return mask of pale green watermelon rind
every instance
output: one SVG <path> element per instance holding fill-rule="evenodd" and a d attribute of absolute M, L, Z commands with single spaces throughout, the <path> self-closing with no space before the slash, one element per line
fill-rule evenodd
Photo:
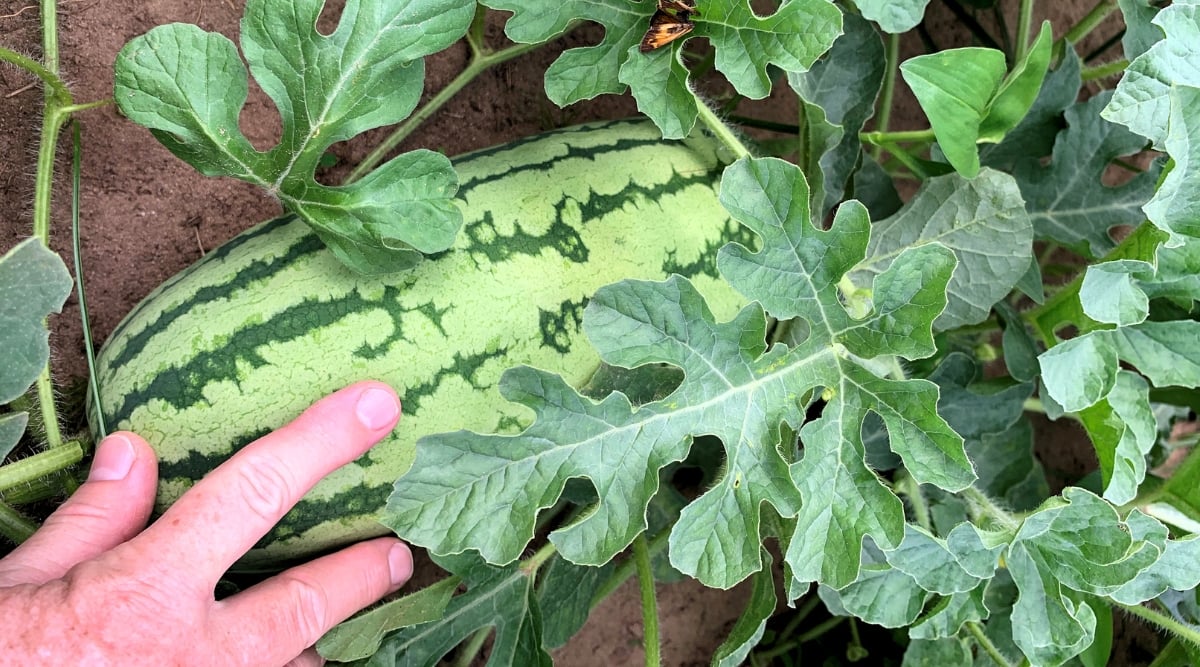
<path fill-rule="evenodd" d="M 237 449 L 292 418 L 319 397 L 360 379 L 375 378 L 392 384 L 404 401 L 404 418 L 393 434 L 362 458 L 327 477 L 261 543 L 243 564 L 255 565 L 303 556 L 353 540 L 387 532 L 373 517 L 383 507 L 393 482 L 410 467 L 419 436 L 464 428 L 482 432 L 517 432 L 532 416 L 524 407 L 504 401 L 495 387 L 503 370 L 522 363 L 560 373 L 575 386 L 587 380 L 600 360 L 579 329 L 584 304 L 599 287 L 625 278 L 660 279 L 673 272 L 692 277 L 719 317 L 729 318 L 744 301 L 715 272 L 715 251 L 731 239 L 753 246 L 752 234 L 730 219 L 715 197 L 722 164 L 711 139 L 666 143 L 649 122 L 619 122 L 563 130 L 457 158 L 464 229 L 453 248 L 402 274 L 368 279 L 347 271 L 301 223 L 287 218 L 269 221 L 238 236 L 156 290 L 120 324 L 100 354 L 97 371 L 105 415 L 112 428 L 136 431 L 155 446 L 160 456 L 160 510 Z"/>

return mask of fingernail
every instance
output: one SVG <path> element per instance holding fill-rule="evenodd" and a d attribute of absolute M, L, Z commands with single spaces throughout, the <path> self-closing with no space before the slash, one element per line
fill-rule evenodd
<path fill-rule="evenodd" d="M 397 400 L 391 393 L 379 388 L 372 388 L 365 391 L 360 397 L 357 403 L 356 413 L 360 422 L 370 430 L 378 430 L 391 427 L 399 417 L 400 407 Z"/>
<path fill-rule="evenodd" d="M 410 551 L 406 545 L 402 543 L 397 543 L 390 550 L 388 556 L 390 575 L 391 580 L 394 586 L 401 586 L 411 578 L 413 570 L 412 556 Z"/>
<path fill-rule="evenodd" d="M 131 442 L 122 435 L 110 435 L 102 441 L 96 452 L 92 466 L 88 477 L 89 481 L 114 481 L 124 479 L 130 471 L 135 458 L 135 451 Z"/>

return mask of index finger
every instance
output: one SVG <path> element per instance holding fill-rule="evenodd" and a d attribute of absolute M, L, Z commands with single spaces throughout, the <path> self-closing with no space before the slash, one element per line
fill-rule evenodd
<path fill-rule="evenodd" d="M 400 404 L 393 390 L 384 383 L 368 381 L 351 385 L 316 402 L 292 422 L 245 447 L 191 488 L 137 539 L 154 543 L 151 553 L 162 555 L 161 563 L 185 564 L 207 585 L 214 582 L 280 520 L 324 475 L 355 459 L 390 432 L 400 417 Z"/>

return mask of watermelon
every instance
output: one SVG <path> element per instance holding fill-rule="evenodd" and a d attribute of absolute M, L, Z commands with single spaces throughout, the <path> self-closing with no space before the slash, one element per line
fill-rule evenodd
<path fill-rule="evenodd" d="M 691 278 L 721 318 L 731 316 L 743 302 L 716 274 L 715 251 L 729 240 L 753 243 L 717 202 L 716 189 L 723 162 L 711 137 L 664 143 L 654 125 L 633 120 L 568 128 L 465 155 L 455 161 L 464 226 L 454 246 L 404 273 L 366 278 L 344 268 L 300 220 L 287 216 L 260 224 L 217 248 L 151 293 L 117 326 L 99 355 L 97 373 L 102 409 L 109 428 L 134 431 L 149 440 L 160 458 L 159 512 L 197 480 L 248 443 L 292 419 L 317 398 L 358 380 L 371 378 L 390 383 L 402 397 L 404 417 L 392 434 L 368 453 L 325 478 L 240 563 L 247 568 L 271 567 L 386 531 L 375 519 L 397 478 L 409 468 L 420 436 L 464 428 L 482 432 L 517 432 L 527 424 L 533 413 L 502 398 L 496 386 L 504 369 L 524 363 L 559 373 L 578 387 L 601 363 L 580 329 L 584 306 L 597 288 L 624 278 L 661 279 L 674 272 Z"/>

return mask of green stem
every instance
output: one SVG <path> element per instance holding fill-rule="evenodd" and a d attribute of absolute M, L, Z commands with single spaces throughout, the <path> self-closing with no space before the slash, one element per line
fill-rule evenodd
<path fill-rule="evenodd" d="M 0 467 L 0 493 L 64 469 L 81 461 L 83 457 L 83 447 L 75 440 L 61 446 L 45 450 L 28 457 Z"/>
<path fill-rule="evenodd" d="M 484 644 L 492 631 L 491 625 L 476 631 L 462 647 L 458 653 L 457 658 L 454 663 L 454 667 L 468 667 L 474 663 L 476 657 L 482 649 Z"/>
<path fill-rule="evenodd" d="M 804 633 L 798 637 L 796 643 L 801 644 L 808 642 L 820 637 L 847 620 L 848 617 L 836 616 L 825 621 Z"/>
<path fill-rule="evenodd" d="M 786 641 L 796 630 L 799 626 L 817 607 L 820 603 L 820 598 L 814 594 L 807 597 L 802 605 L 796 609 L 791 618 L 783 630 L 780 631 L 777 641 Z"/>
<path fill-rule="evenodd" d="M 881 131 L 861 132 L 859 135 L 860 140 L 864 142 L 873 144 L 879 147 L 886 144 L 905 142 L 933 142 L 936 138 L 932 129 L 926 130 L 887 132 Z"/>
<path fill-rule="evenodd" d="M 1056 43 L 1054 49 L 1054 61 L 1060 60 L 1065 50 L 1067 43 L 1077 44 L 1101 23 L 1114 11 L 1118 8 L 1117 0 L 1099 0 L 1089 13 L 1065 33 Z"/>
<path fill-rule="evenodd" d="M 544 545 L 528 559 L 522 562 L 521 567 L 528 575 L 532 577 L 548 559 L 556 553 L 556 549 L 553 543 L 548 542 Z"/>
<path fill-rule="evenodd" d="M 749 127 L 768 130 L 784 134 L 796 135 L 800 134 L 800 125 L 782 123 L 760 119 L 743 116 L 735 114 L 731 114 L 727 116 L 730 122 Z"/>
<path fill-rule="evenodd" d="M 905 470 L 901 469 L 897 474 L 895 490 L 904 494 L 908 499 L 918 526 L 932 532 L 932 522 L 928 503 L 920 489 L 919 483 Z"/>
<path fill-rule="evenodd" d="M 56 407 L 55 394 L 52 382 L 49 360 L 36 380 L 36 385 L 43 423 L 43 430 L 47 446 L 52 450 L 60 447 L 63 443 Z"/>
<path fill-rule="evenodd" d="M 986 654 L 1000 667 L 1010 667 L 1010 663 L 986 635 L 981 625 L 977 622 L 970 621 L 965 624 L 967 629 Z"/>
<path fill-rule="evenodd" d="M 57 0 L 41 0 L 40 7 L 41 26 L 43 38 L 43 59 L 48 69 L 57 75 L 58 69 L 58 54 L 57 17 Z"/>
<path fill-rule="evenodd" d="M 636 563 L 634 559 L 627 559 L 619 565 L 602 587 L 597 590 L 590 604 L 592 610 L 629 579 L 636 571 Z M 670 531 L 664 529 L 648 541 L 649 555 L 654 556 L 661 552 L 667 545 Z"/>
<path fill-rule="evenodd" d="M 736 159 L 752 157 L 750 151 L 720 118 L 719 119 L 709 106 L 697 96 L 695 100 L 698 110 L 700 119 L 718 139 L 734 153 Z"/>
<path fill-rule="evenodd" d="M 538 48 L 541 44 L 517 44 L 497 51 L 474 57 L 464 70 L 442 90 L 403 123 L 349 173 L 343 184 L 349 184 L 361 178 L 382 162 L 387 154 L 404 140 L 421 124 L 444 105 L 477 76 L 489 68 Z"/>
<path fill-rule="evenodd" d="M 37 526 L 8 505 L 0 502 L 0 533 L 6 538 L 17 544 L 24 542 L 36 531 Z"/>
<path fill-rule="evenodd" d="M 70 99 L 69 91 L 57 75 L 41 63 L 15 51 L 0 47 L 0 62 L 7 62 L 27 71 L 41 79 L 47 90 L 52 93 L 54 98 L 61 101 Z"/>
<path fill-rule="evenodd" d="M 929 176 L 923 165 L 903 148 L 893 143 L 884 143 L 879 147 L 886 149 L 896 160 L 902 164 L 917 178 L 922 181 L 927 180 Z"/>
<path fill-rule="evenodd" d="M 1004 529 L 1014 532 L 1020 528 L 1021 522 L 1018 518 L 998 506 L 986 495 L 974 487 L 968 487 L 961 492 L 962 496 L 969 502 L 971 509 L 971 514 L 977 518 L 977 523 L 983 523 L 988 519 L 1001 525 Z"/>
<path fill-rule="evenodd" d="M 1085 82 L 1102 79 L 1112 76 L 1120 74 L 1125 71 L 1129 64 L 1129 61 L 1125 59 L 1120 59 L 1106 64 L 1084 69 L 1081 74 L 1082 80 Z"/>
<path fill-rule="evenodd" d="M 1014 62 L 1020 63 L 1026 56 L 1029 50 L 1033 8 L 1034 3 L 1033 0 L 1021 0 L 1019 10 L 1014 58 Z"/>
<path fill-rule="evenodd" d="M 899 61 L 899 34 L 889 34 L 887 40 L 885 66 L 885 76 L 877 108 L 876 132 L 881 133 L 888 133 Z M 877 162 L 882 154 L 883 146 L 876 144 L 872 152 L 872 156 Z"/>
<path fill-rule="evenodd" d="M 1153 610 L 1141 605 L 1129 605 L 1113 603 L 1119 608 L 1173 634 L 1177 638 L 1190 643 L 1194 646 L 1200 647 L 1200 631 L 1186 624 L 1181 623 L 1170 616 Z"/>
<path fill-rule="evenodd" d="M 643 614 L 645 663 L 649 667 L 659 667 L 661 661 L 658 614 L 655 592 L 655 583 L 651 563 L 650 552 L 644 532 L 633 541 L 633 557 L 637 568 Z"/>

